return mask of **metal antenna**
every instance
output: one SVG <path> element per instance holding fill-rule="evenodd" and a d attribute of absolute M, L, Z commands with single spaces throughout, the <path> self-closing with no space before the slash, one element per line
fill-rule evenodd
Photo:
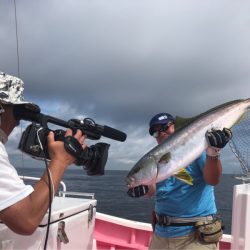
<path fill-rule="evenodd" d="M 17 63 L 17 70 L 18 76 L 20 79 L 20 65 L 19 48 L 19 41 L 18 34 L 17 15 L 16 0 L 12 0 L 14 1 L 14 9 L 15 23 L 15 27 L 16 43 L 16 47 Z M 21 155 L 22 159 L 22 167 L 24 167 L 24 155 L 22 151 Z M 21 136 L 23 131 L 22 122 L 20 123 L 21 129 Z"/>
<path fill-rule="evenodd" d="M 16 2 L 16 0 L 14 0 L 14 4 L 15 18 L 15 24 L 16 40 L 16 45 L 17 61 L 17 66 L 18 76 L 20 79 L 20 70 L 19 55 L 19 44 L 18 33 L 17 18 Z"/>

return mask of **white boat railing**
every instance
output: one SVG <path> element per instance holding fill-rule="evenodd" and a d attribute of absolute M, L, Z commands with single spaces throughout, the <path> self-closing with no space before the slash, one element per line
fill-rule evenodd
<path fill-rule="evenodd" d="M 77 196 L 84 197 L 88 198 L 95 199 L 95 194 L 93 193 L 89 193 L 77 192 L 63 191 L 59 191 L 58 194 L 59 197 L 72 196 Z"/>
<path fill-rule="evenodd" d="M 93 193 L 76 192 L 73 192 L 67 191 L 66 184 L 62 181 L 60 181 L 61 188 L 60 189 L 58 192 L 58 196 L 60 197 L 73 196 L 85 197 L 93 199 L 95 199 L 95 194 Z M 27 176 L 22 176 L 24 175 L 18 177 L 22 178 L 21 179 L 26 180 L 30 180 L 37 181 L 41 179 L 37 177 Z"/>

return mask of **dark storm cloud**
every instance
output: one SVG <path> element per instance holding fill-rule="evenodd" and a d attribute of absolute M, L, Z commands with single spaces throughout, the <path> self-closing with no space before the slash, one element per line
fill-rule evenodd
<path fill-rule="evenodd" d="M 249 14 L 250 6 L 249 2 L 215 1 L 204 2 L 196 1 L 118 1 L 36 1 L 26 0 L 17 2 L 19 45 L 21 78 L 24 80 L 26 88 L 26 98 L 38 103 L 44 111 L 67 118 L 71 116 L 91 116 L 98 122 L 122 129 L 128 133 L 129 143 L 133 145 L 134 155 L 129 158 L 135 160 L 137 155 L 155 143 L 150 139 L 145 138 L 148 122 L 152 115 L 159 112 L 166 111 L 183 116 L 193 116 L 217 105 L 230 100 L 249 97 L 250 89 L 250 75 L 249 71 L 250 61 L 250 23 Z M 0 2 L 0 38 L 1 42 L 0 59 L 0 69 L 17 75 L 15 28 L 13 3 L 5 0 Z M 132 135 L 144 137 L 145 148 L 138 149 L 137 138 L 132 139 Z"/>

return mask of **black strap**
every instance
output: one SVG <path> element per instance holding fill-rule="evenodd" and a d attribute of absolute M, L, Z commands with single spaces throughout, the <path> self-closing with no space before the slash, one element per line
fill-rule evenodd
<path fill-rule="evenodd" d="M 169 223 L 168 218 L 167 216 L 159 215 L 157 215 L 156 218 L 156 223 L 161 226 L 177 226 L 175 227 L 182 226 L 194 226 L 196 222 L 187 222 L 173 223 Z"/>
<path fill-rule="evenodd" d="M 182 226 L 195 226 L 195 222 L 188 222 L 184 223 L 171 223 L 167 226 L 177 226 L 175 227 Z"/>
<path fill-rule="evenodd" d="M 161 226 L 176 226 L 174 227 L 183 226 L 195 226 L 195 223 L 197 222 L 193 222 L 179 223 L 172 223 L 168 224 L 164 223 L 161 223 L 157 221 L 157 224 Z"/>
<path fill-rule="evenodd" d="M 64 146 L 66 151 L 73 156 L 78 159 L 80 156 L 84 155 L 86 150 L 83 150 L 82 146 L 78 141 L 77 139 L 72 136 L 66 136 L 68 137 L 64 137 Z"/>

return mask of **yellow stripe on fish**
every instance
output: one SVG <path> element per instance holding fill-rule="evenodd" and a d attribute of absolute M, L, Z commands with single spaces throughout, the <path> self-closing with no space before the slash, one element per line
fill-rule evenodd
<path fill-rule="evenodd" d="M 181 168 L 178 172 L 178 173 L 174 175 L 175 177 L 181 181 L 182 181 L 189 185 L 193 185 L 193 179 L 191 175 L 189 174 L 185 168 Z"/>

